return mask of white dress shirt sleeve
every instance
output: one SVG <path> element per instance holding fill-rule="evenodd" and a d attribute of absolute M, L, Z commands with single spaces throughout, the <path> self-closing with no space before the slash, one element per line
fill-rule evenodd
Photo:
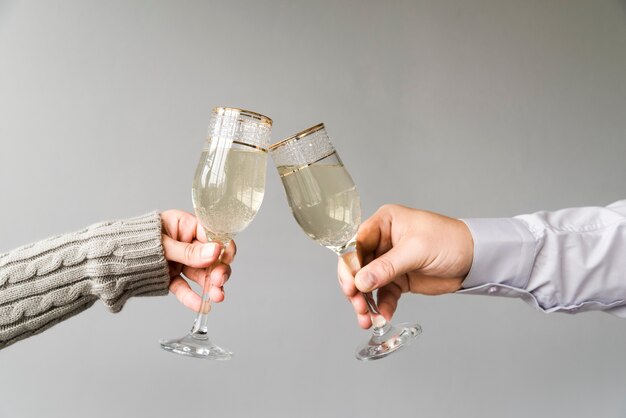
<path fill-rule="evenodd" d="M 565 209 L 552 212 L 541 212 L 509 218 L 475 219 L 463 219 L 470 229 L 474 242 L 474 253 L 473 264 L 458 293 L 518 297 L 546 313 L 558 311 L 572 313 L 591 310 L 607 311 L 621 317 L 626 317 L 626 199 L 604 207 L 589 207 Z"/>

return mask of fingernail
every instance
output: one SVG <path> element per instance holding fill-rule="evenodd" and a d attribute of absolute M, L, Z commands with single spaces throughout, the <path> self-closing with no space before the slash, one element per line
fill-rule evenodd
<path fill-rule="evenodd" d="M 224 286 L 224 285 L 228 279 L 228 275 L 227 274 L 223 274 L 221 278 L 221 282 L 220 286 Z"/>
<path fill-rule="evenodd" d="M 366 272 L 356 277 L 355 282 L 358 288 L 363 291 L 367 291 L 371 290 L 374 286 L 375 284 L 375 280 L 373 276 L 368 272 Z"/>
<path fill-rule="evenodd" d="M 372 315 L 371 317 L 373 326 L 376 328 L 381 328 L 385 325 L 387 321 L 385 319 L 382 315 Z"/>
<path fill-rule="evenodd" d="M 217 249 L 217 244 L 213 243 L 206 243 L 208 244 L 204 244 L 201 250 L 201 256 L 204 258 L 213 258 Z"/>
<path fill-rule="evenodd" d="M 352 273 L 355 274 L 360 268 L 360 264 L 357 256 L 355 255 L 354 257 L 350 257 L 349 260 L 349 266 L 350 268 Z"/>
<path fill-rule="evenodd" d="M 206 314 L 210 312 L 212 308 L 211 303 L 207 303 L 203 306 L 201 306 L 201 309 L 202 313 Z"/>

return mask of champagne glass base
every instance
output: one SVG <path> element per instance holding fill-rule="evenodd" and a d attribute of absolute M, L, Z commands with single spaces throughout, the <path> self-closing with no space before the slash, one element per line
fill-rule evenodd
<path fill-rule="evenodd" d="M 162 348 L 167 351 L 181 355 L 197 358 L 212 360 L 228 360 L 233 357 L 233 353 L 227 351 L 217 346 L 211 342 L 209 338 L 203 335 L 199 335 L 190 333 L 184 337 L 178 339 L 164 340 L 159 341 Z"/>
<path fill-rule="evenodd" d="M 398 325 L 392 326 L 382 335 L 373 334 L 369 341 L 363 345 L 358 347 L 355 354 L 357 359 L 363 361 L 367 361 L 381 359 L 409 345 L 421 334 L 422 330 L 420 325 L 416 323 L 404 323 Z"/>

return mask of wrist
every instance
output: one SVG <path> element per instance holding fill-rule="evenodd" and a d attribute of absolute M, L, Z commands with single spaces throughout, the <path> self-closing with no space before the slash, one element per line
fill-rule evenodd
<path fill-rule="evenodd" d="M 464 279 L 466 278 L 470 271 L 474 260 L 474 239 L 471 230 L 465 222 L 461 220 L 457 220 L 457 224 L 459 228 L 459 242 L 461 243 L 459 251 L 459 276 Z"/>

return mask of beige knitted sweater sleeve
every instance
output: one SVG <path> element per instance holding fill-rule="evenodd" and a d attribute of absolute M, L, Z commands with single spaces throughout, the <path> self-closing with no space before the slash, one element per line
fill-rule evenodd
<path fill-rule="evenodd" d="M 161 241 L 161 220 L 157 212 L 135 218 L 99 223 L 77 232 L 58 236 L 28 245 L 0 255 L 0 349 L 20 340 L 43 331 L 51 326 L 88 308 L 99 298 L 111 312 L 119 312 L 130 296 L 163 295 L 168 293 L 169 277 L 168 264 L 164 257 Z"/>

